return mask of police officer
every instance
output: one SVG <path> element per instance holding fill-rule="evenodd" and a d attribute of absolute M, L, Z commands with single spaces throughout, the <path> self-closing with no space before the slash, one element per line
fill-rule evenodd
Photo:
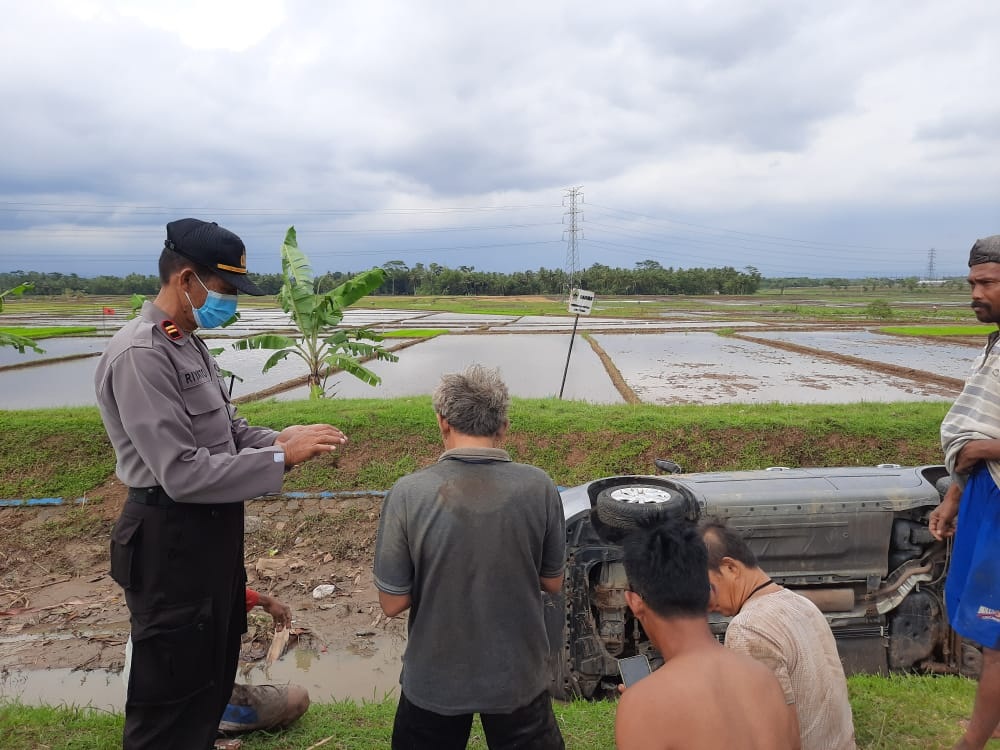
<path fill-rule="evenodd" d="M 111 535 L 111 573 L 126 593 L 134 652 L 126 702 L 123 747 L 195 750 L 213 747 L 220 719 L 233 687 L 242 634 L 246 629 L 243 500 L 280 491 L 285 470 L 348 442 L 342 431 L 330 425 L 295 425 L 280 431 L 250 426 L 231 403 L 215 362 L 194 330 L 219 326 L 235 314 L 239 293 L 264 294 L 247 276 L 245 246 L 238 236 L 216 224 L 189 218 L 167 223 L 167 239 L 159 260 L 160 292 L 111 339 L 97 366 L 95 385 L 102 418 L 117 457 L 116 474 L 128 488 L 128 499 Z"/>

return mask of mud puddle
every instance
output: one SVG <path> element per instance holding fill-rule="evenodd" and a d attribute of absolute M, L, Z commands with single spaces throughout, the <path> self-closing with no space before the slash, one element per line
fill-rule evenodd
<path fill-rule="evenodd" d="M 328 702 L 347 699 L 377 701 L 397 692 L 402 655 L 405 648 L 405 638 L 391 633 L 369 636 L 360 636 L 344 650 L 321 651 L 303 647 L 292 649 L 268 668 L 262 663 L 241 663 L 236 680 L 246 684 L 293 683 L 306 687 L 313 702 Z M 0 671 L 0 702 L 15 700 L 27 705 L 61 705 L 87 707 L 118 712 L 124 710 L 125 690 L 120 671 L 105 669 L 90 670 L 63 668 L 27 670 L 5 668 Z"/>

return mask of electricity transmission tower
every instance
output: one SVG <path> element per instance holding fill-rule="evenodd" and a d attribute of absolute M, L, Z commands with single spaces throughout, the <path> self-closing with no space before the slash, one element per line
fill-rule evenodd
<path fill-rule="evenodd" d="M 932 281 L 935 279 L 935 254 L 936 252 L 934 248 L 931 248 L 928 253 L 928 261 L 927 280 Z"/>
<path fill-rule="evenodd" d="M 569 208 L 563 215 L 569 217 L 569 228 L 564 231 L 564 236 L 567 240 L 566 267 L 566 273 L 568 277 L 570 289 L 578 288 L 579 278 L 579 268 L 578 239 L 583 239 L 583 232 L 579 225 L 583 220 L 582 210 L 578 206 L 583 200 L 582 185 L 569 188 L 564 196 L 563 205 Z"/>

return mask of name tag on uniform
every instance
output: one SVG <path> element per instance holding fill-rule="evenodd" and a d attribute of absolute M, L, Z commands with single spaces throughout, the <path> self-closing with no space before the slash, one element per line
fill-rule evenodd
<path fill-rule="evenodd" d="M 210 377 L 208 371 L 204 366 L 197 369 L 182 371 L 179 374 L 182 389 L 187 389 L 204 383 L 210 381 Z"/>

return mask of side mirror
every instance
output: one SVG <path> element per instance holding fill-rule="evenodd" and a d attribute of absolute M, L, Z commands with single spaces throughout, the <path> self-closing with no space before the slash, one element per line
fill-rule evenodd
<path fill-rule="evenodd" d="M 672 474 L 683 473 L 683 470 L 681 466 L 675 462 L 665 459 L 658 459 L 654 459 L 654 465 L 663 473 Z"/>

